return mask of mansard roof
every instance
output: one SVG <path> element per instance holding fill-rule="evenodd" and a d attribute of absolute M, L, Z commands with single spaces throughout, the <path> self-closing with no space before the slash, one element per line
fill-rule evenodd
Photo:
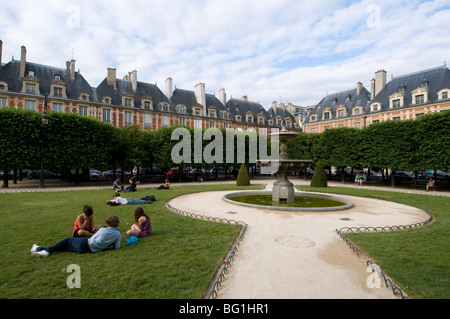
<path fill-rule="evenodd" d="M 403 92 L 404 96 L 404 101 L 403 108 L 414 105 L 413 97 L 411 92 L 418 88 L 422 87 L 428 89 L 428 101 L 424 102 L 428 104 L 436 102 L 438 101 L 438 92 L 445 88 L 450 89 L 450 71 L 445 65 L 438 67 L 392 78 L 380 92 L 375 97 L 369 104 L 380 103 L 381 107 L 376 111 L 378 112 L 388 110 L 390 105 L 389 98 L 393 93 L 399 93 Z M 370 112 L 369 108 L 366 112 Z"/>
<path fill-rule="evenodd" d="M 264 109 L 260 103 L 250 101 L 243 99 L 239 99 L 231 98 L 227 103 L 226 107 L 229 112 L 232 119 L 235 119 L 235 116 L 240 115 L 245 122 L 245 117 L 248 112 L 253 113 L 253 116 L 257 117 L 256 116 L 261 113 L 264 115 L 265 119 L 264 125 L 268 123 L 269 115 L 265 109 Z"/>
<path fill-rule="evenodd" d="M 331 113 L 330 119 L 336 118 L 337 114 L 337 108 L 343 106 L 347 109 L 346 117 L 350 117 L 352 113 L 353 108 L 360 106 L 365 110 L 370 100 L 370 92 L 363 87 L 362 87 L 358 95 L 357 88 L 356 88 L 326 95 L 311 111 L 309 117 L 305 118 L 305 123 L 309 123 L 311 115 L 316 115 L 320 121 L 322 117 L 322 112 L 326 109 L 330 109 Z"/>
<path fill-rule="evenodd" d="M 146 97 L 151 97 L 153 101 L 153 105 L 156 106 L 162 103 L 168 103 L 170 106 L 170 101 L 164 94 L 156 85 L 137 81 L 137 86 L 136 91 L 133 91 L 132 86 L 130 81 L 126 80 L 116 79 L 116 88 L 112 85 L 108 85 L 106 77 L 100 84 L 97 88 L 96 92 L 100 103 L 104 97 L 111 97 L 111 104 L 116 105 L 122 105 L 122 98 L 123 94 L 132 94 L 134 97 L 134 104 L 135 108 L 142 108 L 142 99 Z"/>
<path fill-rule="evenodd" d="M 30 71 L 34 71 L 34 78 L 39 79 L 39 87 L 41 95 L 50 94 L 50 83 L 54 81 L 55 75 L 59 75 L 61 79 L 60 81 L 66 84 L 66 94 L 69 99 L 78 99 L 81 93 L 88 93 L 90 101 L 93 101 L 94 96 L 92 87 L 89 84 L 79 72 L 75 72 L 75 77 L 73 81 L 70 76 L 70 70 L 66 69 L 49 66 L 28 62 L 26 62 L 25 75 L 28 75 Z M 13 60 L 3 65 L 0 70 L 0 81 L 8 82 L 8 90 L 14 92 L 22 92 L 23 82 L 19 75 L 20 69 L 20 61 L 16 60 Z"/>

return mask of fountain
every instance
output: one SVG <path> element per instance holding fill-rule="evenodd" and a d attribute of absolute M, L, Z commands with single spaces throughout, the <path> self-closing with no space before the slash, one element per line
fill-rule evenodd
<path fill-rule="evenodd" d="M 273 136 L 277 136 L 280 143 L 280 152 L 278 160 L 264 161 L 258 161 L 258 164 L 263 167 L 277 167 L 277 180 L 273 185 L 272 192 L 254 191 L 238 192 L 224 195 L 223 200 L 235 204 L 252 207 L 276 210 L 301 211 L 329 211 L 349 209 L 353 207 L 353 203 L 347 199 L 341 198 L 335 196 L 319 194 L 309 194 L 303 193 L 300 195 L 295 195 L 294 185 L 288 180 L 288 174 L 309 167 L 313 162 L 310 160 L 289 160 L 287 150 L 287 142 L 296 138 L 299 133 L 287 131 L 284 126 L 281 131 L 269 135 Z"/>

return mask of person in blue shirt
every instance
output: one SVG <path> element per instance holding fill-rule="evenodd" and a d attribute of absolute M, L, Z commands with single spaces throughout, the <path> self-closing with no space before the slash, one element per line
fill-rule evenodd
<path fill-rule="evenodd" d="M 46 248 L 34 244 L 31 249 L 31 254 L 34 256 L 48 257 L 52 253 L 62 251 L 76 252 L 80 254 L 89 252 L 93 253 L 108 249 L 120 249 L 121 233 L 117 228 L 119 225 L 119 218 L 116 216 L 110 216 L 106 221 L 108 227 L 101 227 L 91 238 L 77 237 L 71 237 L 63 240 L 53 246 Z"/>

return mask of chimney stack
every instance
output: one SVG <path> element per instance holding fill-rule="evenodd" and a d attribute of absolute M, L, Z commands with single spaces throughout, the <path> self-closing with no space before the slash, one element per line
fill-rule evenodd
<path fill-rule="evenodd" d="M 274 101 L 272 103 L 272 109 L 276 115 L 277 112 L 277 103 L 278 102 Z"/>
<path fill-rule="evenodd" d="M 375 74 L 375 87 L 374 96 L 375 96 L 386 86 L 387 78 L 387 72 L 384 70 L 379 69 Z"/>
<path fill-rule="evenodd" d="M 225 106 L 226 106 L 226 93 L 224 88 L 223 88 L 219 90 L 218 95 L 219 95 L 218 98 L 221 103 Z"/>
<path fill-rule="evenodd" d="M 76 61 L 72 59 L 73 60 L 69 61 L 67 65 L 69 66 L 70 76 L 71 80 L 74 80 L 75 78 L 75 63 Z"/>
<path fill-rule="evenodd" d="M 205 115 L 207 114 L 206 109 L 206 101 L 205 84 L 200 82 L 194 87 L 194 91 L 197 102 L 198 103 L 203 106 L 203 115 Z"/>
<path fill-rule="evenodd" d="M 1 69 L 2 61 L 2 49 L 3 43 L 1 39 L 0 42 L 0 67 Z"/>
<path fill-rule="evenodd" d="M 171 98 L 173 94 L 173 79 L 170 77 L 169 76 L 166 80 L 165 85 L 166 91 L 166 95 L 168 99 L 172 99 Z"/>
<path fill-rule="evenodd" d="M 129 80 L 131 83 L 133 93 L 137 91 L 137 71 L 135 70 L 131 71 L 133 72 L 129 72 Z"/>
<path fill-rule="evenodd" d="M 357 89 L 356 94 L 359 95 L 360 95 L 361 91 L 363 87 L 363 84 L 360 82 L 358 82 L 357 85 Z"/>
<path fill-rule="evenodd" d="M 19 76 L 20 78 L 24 78 L 25 77 L 26 59 L 26 55 L 27 51 L 25 46 L 22 46 L 21 49 L 21 54 L 20 67 L 20 71 Z"/>
<path fill-rule="evenodd" d="M 109 85 L 113 85 L 114 89 L 116 89 L 117 88 L 116 83 L 116 69 L 114 68 L 108 68 L 107 71 L 107 84 Z"/>

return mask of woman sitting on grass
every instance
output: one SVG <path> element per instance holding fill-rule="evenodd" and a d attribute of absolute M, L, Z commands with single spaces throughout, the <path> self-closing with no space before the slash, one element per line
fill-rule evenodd
<path fill-rule="evenodd" d="M 97 231 L 103 226 L 93 226 L 93 210 L 91 206 L 85 205 L 83 209 L 83 214 L 78 215 L 74 224 L 73 235 L 73 237 L 90 237 L 95 234 L 96 230 Z"/>
<path fill-rule="evenodd" d="M 145 213 L 142 207 L 137 207 L 134 212 L 134 219 L 136 223 L 132 225 L 131 229 L 127 231 L 127 235 L 128 237 L 135 236 L 139 238 L 143 238 L 148 236 L 152 233 L 151 222 L 149 216 Z"/>
<path fill-rule="evenodd" d="M 63 251 L 76 252 L 80 254 L 89 252 L 93 253 L 108 249 L 119 249 L 120 247 L 121 233 L 116 229 L 119 225 L 119 218 L 116 216 L 110 216 L 106 221 L 107 227 L 103 227 L 92 236 L 90 238 L 82 237 L 72 237 L 64 239 L 52 247 L 44 248 L 35 244 L 34 243 L 31 249 L 31 254 L 34 256 L 47 257 L 52 253 L 59 251 Z"/>

